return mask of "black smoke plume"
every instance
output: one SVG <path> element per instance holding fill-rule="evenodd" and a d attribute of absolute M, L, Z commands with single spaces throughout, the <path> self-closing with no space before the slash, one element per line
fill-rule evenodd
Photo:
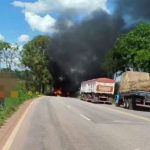
<path fill-rule="evenodd" d="M 106 77 L 106 73 L 102 70 L 101 65 L 105 60 L 106 52 L 113 46 L 116 39 L 119 35 L 127 31 L 131 28 L 131 25 L 142 19 L 149 20 L 150 14 L 150 9 L 148 9 L 150 1 L 148 0 L 112 0 L 115 4 L 115 11 L 111 14 L 106 12 L 102 10 L 98 10 L 86 17 L 80 22 L 76 22 L 70 27 L 68 27 L 68 23 L 72 18 L 71 12 L 76 13 L 73 10 L 65 11 L 64 15 L 62 15 L 56 25 L 57 33 L 53 35 L 53 36 L 50 40 L 48 48 L 48 55 L 50 59 L 49 66 L 50 72 L 52 73 L 54 80 L 54 87 L 57 88 L 62 87 L 64 91 L 68 91 L 73 92 L 77 91 L 80 86 L 80 82 L 87 80 L 100 77 Z M 127 16 L 133 22 L 128 22 Z"/>
<path fill-rule="evenodd" d="M 128 17 L 130 21 L 134 23 L 135 22 L 142 20 L 144 20 L 149 21 L 150 17 L 150 10 L 149 8 L 150 4 L 150 0 L 112 0 L 115 4 L 116 8 L 115 6 L 115 15 L 118 14 L 120 14 L 123 18 Z"/>

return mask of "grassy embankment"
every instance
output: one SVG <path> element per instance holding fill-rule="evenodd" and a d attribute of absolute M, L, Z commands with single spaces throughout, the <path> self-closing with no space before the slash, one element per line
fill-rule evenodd
<path fill-rule="evenodd" d="M 2 107 L 2 105 L 0 105 L 0 127 L 4 124 L 6 119 L 10 117 L 18 108 L 21 104 L 27 100 L 37 97 L 39 96 L 35 93 L 32 93 L 32 95 L 29 95 L 27 91 L 19 87 L 17 91 L 18 91 L 18 97 L 16 98 L 5 98 L 5 103 L 6 107 L 5 111 Z"/>

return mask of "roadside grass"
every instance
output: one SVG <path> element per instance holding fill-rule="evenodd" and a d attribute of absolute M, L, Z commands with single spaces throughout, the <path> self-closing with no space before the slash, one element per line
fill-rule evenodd
<path fill-rule="evenodd" d="M 28 93 L 24 91 L 20 90 L 18 92 L 18 98 L 5 98 L 5 103 L 6 107 L 5 111 L 2 107 L 2 105 L 0 105 L 0 127 L 5 123 L 6 119 L 10 117 L 19 107 L 24 101 L 34 98 L 38 97 L 38 95 L 34 93 L 31 94 L 33 95 L 28 95 Z"/>

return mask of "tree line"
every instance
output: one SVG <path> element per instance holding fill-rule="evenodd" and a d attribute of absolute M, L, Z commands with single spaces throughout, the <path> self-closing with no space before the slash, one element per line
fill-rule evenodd
<path fill-rule="evenodd" d="M 53 81 L 52 78 L 51 74 L 48 69 L 48 59 L 45 53 L 46 51 L 48 42 L 50 38 L 49 36 L 41 35 L 35 37 L 30 41 L 25 44 L 21 50 L 17 44 L 13 44 L 6 42 L 1 41 L 0 44 L 0 72 L 14 72 L 22 82 L 24 82 L 27 89 L 27 90 L 32 91 L 37 91 L 43 93 L 47 90 L 47 91 L 51 90 Z M 3 68 L 3 64 L 7 65 L 5 66 L 7 67 Z"/>

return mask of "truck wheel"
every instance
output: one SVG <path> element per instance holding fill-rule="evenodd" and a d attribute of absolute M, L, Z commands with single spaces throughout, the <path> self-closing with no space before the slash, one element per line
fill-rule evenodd
<path fill-rule="evenodd" d="M 85 101 L 88 101 L 89 97 L 89 95 L 87 95 Z"/>
<path fill-rule="evenodd" d="M 86 101 L 87 97 L 87 95 L 84 95 L 84 96 L 83 100 Z"/>
<path fill-rule="evenodd" d="M 123 107 L 126 108 L 127 108 L 127 101 L 124 97 Z"/>
<path fill-rule="evenodd" d="M 95 99 L 93 97 L 91 101 L 92 103 L 96 103 Z"/>
<path fill-rule="evenodd" d="M 136 101 L 134 97 L 133 97 L 129 99 L 129 109 L 132 110 L 136 110 Z"/>
<path fill-rule="evenodd" d="M 90 95 L 87 99 L 87 102 L 91 102 L 90 97 Z"/>
<path fill-rule="evenodd" d="M 129 99 L 126 99 L 126 108 L 129 109 Z"/>
<path fill-rule="evenodd" d="M 113 102 L 113 98 L 108 98 L 108 102 L 111 106 Z"/>
<path fill-rule="evenodd" d="M 97 103 L 98 101 L 98 97 L 94 95 L 93 97 L 92 95 L 92 103 Z"/>

